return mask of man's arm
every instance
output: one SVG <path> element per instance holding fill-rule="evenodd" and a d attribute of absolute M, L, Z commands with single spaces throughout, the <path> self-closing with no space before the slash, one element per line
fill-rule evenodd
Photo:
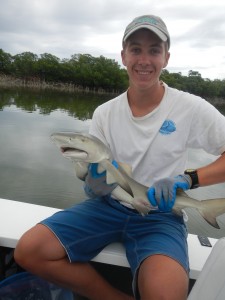
<path fill-rule="evenodd" d="M 200 186 L 205 186 L 225 182 L 225 153 L 223 153 L 219 158 L 210 164 L 208 165 L 197 169 L 197 172 Z"/>

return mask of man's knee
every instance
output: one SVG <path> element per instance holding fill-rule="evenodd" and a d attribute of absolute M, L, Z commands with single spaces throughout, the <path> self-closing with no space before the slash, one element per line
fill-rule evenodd
<path fill-rule="evenodd" d="M 34 245 L 30 237 L 30 230 L 24 234 L 19 240 L 14 252 L 14 258 L 16 262 L 17 263 L 22 267 L 26 269 L 28 266 L 32 261 L 30 258 L 33 254 L 34 250 L 33 251 Z M 35 259 L 35 257 L 32 258 Z"/>
<path fill-rule="evenodd" d="M 186 272 L 180 264 L 174 260 L 166 256 L 162 255 L 155 255 L 146 259 L 142 264 L 139 271 L 138 280 L 138 285 L 140 294 L 142 299 L 164 299 L 183 300 L 187 298 L 188 284 L 188 277 Z"/>
<path fill-rule="evenodd" d="M 66 257 L 66 253 L 65 250 L 59 241 L 49 228 L 41 224 L 38 224 L 29 230 L 22 236 L 17 245 L 14 254 L 15 261 L 24 268 L 27 269 L 39 268 L 46 262 L 60 259 Z"/>
<path fill-rule="evenodd" d="M 39 258 L 41 257 L 40 252 L 43 247 L 44 247 L 45 243 L 46 242 L 44 242 L 47 237 L 45 239 L 46 232 L 45 234 L 45 230 L 50 231 L 42 225 L 38 224 L 26 232 L 24 234 L 19 240 L 14 252 L 14 258 L 17 263 L 22 267 L 26 269 L 30 267 L 34 264 L 36 263 L 38 256 Z"/>

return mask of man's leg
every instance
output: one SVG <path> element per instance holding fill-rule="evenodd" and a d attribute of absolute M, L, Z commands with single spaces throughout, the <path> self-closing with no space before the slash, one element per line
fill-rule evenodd
<path fill-rule="evenodd" d="M 18 244 L 15 250 L 15 259 L 17 263 L 27 270 L 49 281 L 71 290 L 90 299 L 97 300 L 116 300 L 114 299 L 123 300 L 130 300 L 134 299 L 133 297 L 126 295 L 113 287 L 98 274 L 93 267 L 86 263 L 70 263 L 64 248 L 54 234 L 44 225 L 38 224 L 23 235 Z"/>
<path fill-rule="evenodd" d="M 134 275 L 133 287 L 135 295 L 140 294 L 142 300 L 156 300 L 160 299 L 175 300 L 183 300 L 187 298 L 188 286 L 189 281 L 188 278 L 189 267 L 187 237 L 187 230 L 182 217 L 178 217 L 171 213 L 166 214 L 162 213 L 151 213 L 144 217 L 137 214 L 132 216 L 127 224 L 127 234 L 124 242 L 127 253 L 127 257 Z"/>
<path fill-rule="evenodd" d="M 140 267 L 138 275 L 138 284 L 139 292 L 141 296 L 141 300 L 152 300 L 164 299 L 171 300 L 183 300 L 187 299 L 188 287 L 189 282 L 187 273 L 181 265 L 176 261 L 167 256 L 161 255 L 153 255 L 144 260 Z"/>

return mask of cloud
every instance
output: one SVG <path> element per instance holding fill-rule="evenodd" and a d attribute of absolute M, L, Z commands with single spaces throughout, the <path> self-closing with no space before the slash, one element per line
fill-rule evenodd
<path fill-rule="evenodd" d="M 225 32 L 225 2 L 220 0 L 199 2 L 192 0 L 185 2 L 174 0 L 148 0 L 138 0 L 127 3 L 127 0 L 57 0 L 22 0 L 18 1 L 12 0 L 1 0 L 0 21 L 0 48 L 14 55 L 28 50 L 36 54 L 50 53 L 60 58 L 70 58 L 71 54 L 88 53 L 94 56 L 102 55 L 116 60 L 121 63 L 120 55 L 122 35 L 127 24 L 137 15 L 148 14 L 155 14 L 161 16 L 165 21 L 170 31 L 172 43 L 171 49 L 172 57 L 169 66 L 174 69 L 193 69 L 199 65 L 206 76 L 213 78 L 216 64 L 217 72 L 221 78 L 225 78 L 224 58 L 225 48 L 224 38 Z M 192 61 L 194 56 L 198 57 L 199 64 Z M 204 52 L 203 58 L 199 53 Z"/>

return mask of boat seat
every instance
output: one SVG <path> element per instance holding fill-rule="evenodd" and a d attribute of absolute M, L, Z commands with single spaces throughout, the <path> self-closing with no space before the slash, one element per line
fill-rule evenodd
<path fill-rule="evenodd" d="M 189 295 L 188 300 L 225 300 L 225 238 L 222 238 L 217 241 L 212 250 L 206 262 Z"/>
<path fill-rule="evenodd" d="M 59 211 L 60 209 L 39 205 L 4 199 L 0 199 L 0 247 L 15 248 L 18 241 L 23 234 L 33 226 L 42 220 Z M 187 239 L 189 256 L 190 270 L 190 278 L 196 281 L 213 247 L 207 247 L 201 245 L 196 234 L 189 234 Z M 129 267 L 124 247 L 121 243 L 114 243 L 105 247 L 93 260 L 94 262 L 101 263 L 123 267 Z M 209 238 L 210 242 L 213 246 L 217 243 L 217 239 Z M 0 263 L 1 261 L 1 255 L 0 257 Z"/>

